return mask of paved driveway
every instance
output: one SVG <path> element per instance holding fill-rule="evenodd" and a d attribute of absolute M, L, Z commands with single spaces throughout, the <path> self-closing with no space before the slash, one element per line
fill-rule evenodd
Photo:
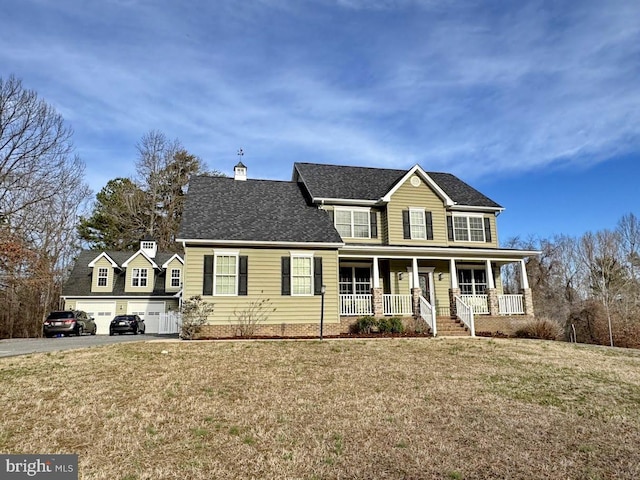
<path fill-rule="evenodd" d="M 59 351 L 98 346 L 116 343 L 151 340 L 161 338 L 168 338 L 165 336 L 158 336 L 147 334 L 145 335 L 117 335 L 113 336 L 103 335 L 84 335 L 80 337 L 41 338 L 17 339 L 8 339 L 0 340 L 0 357 L 7 357 L 35 353 Z"/>

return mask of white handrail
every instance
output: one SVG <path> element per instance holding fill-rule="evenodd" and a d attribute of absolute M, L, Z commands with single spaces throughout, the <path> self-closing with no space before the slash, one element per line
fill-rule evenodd
<path fill-rule="evenodd" d="M 456 311 L 457 315 L 461 320 L 469 329 L 471 336 L 475 338 L 474 312 L 473 308 L 465 303 L 459 296 L 455 296 L 456 304 Z"/>
<path fill-rule="evenodd" d="M 463 294 L 459 296 L 463 302 L 468 306 L 472 307 L 474 313 L 479 314 L 489 314 L 488 299 L 488 294 L 483 294 L 471 295 Z"/>
<path fill-rule="evenodd" d="M 420 296 L 420 315 L 424 321 L 428 324 L 431 330 L 434 337 L 437 335 L 437 330 L 436 317 L 435 310 L 424 297 Z"/>

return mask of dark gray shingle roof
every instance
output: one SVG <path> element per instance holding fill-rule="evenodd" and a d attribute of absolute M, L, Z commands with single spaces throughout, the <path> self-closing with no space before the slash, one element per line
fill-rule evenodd
<path fill-rule="evenodd" d="M 313 198 L 321 198 L 363 200 L 377 200 L 384 196 L 406 174 L 408 170 L 387 169 L 306 163 L 295 163 L 294 168 L 298 171 L 300 178 Z M 496 208 L 502 208 L 501 206 L 452 174 L 436 172 L 426 172 L 447 195 L 456 203 L 460 205 Z"/>
<path fill-rule="evenodd" d="M 294 182 L 263 180 L 251 180 L 241 181 L 223 177 L 200 176 L 191 180 L 178 236 L 179 239 L 285 242 L 343 243 L 327 213 L 308 204 L 298 185 Z"/>
<path fill-rule="evenodd" d="M 116 296 L 141 296 L 141 297 L 173 295 L 174 292 L 168 293 L 165 292 L 165 272 L 156 270 L 154 289 L 152 293 L 147 293 L 125 292 L 125 269 L 114 269 L 115 274 L 113 288 L 112 292 L 91 292 L 92 270 L 94 270 L 87 265 L 102 253 L 106 253 L 115 262 L 120 266 L 136 252 L 128 251 L 117 251 L 85 250 L 80 253 L 68 278 L 63 287 L 62 296 L 93 296 L 97 297 Z M 158 252 L 153 261 L 160 267 L 168 260 L 173 257 L 174 253 L 166 252 Z"/>

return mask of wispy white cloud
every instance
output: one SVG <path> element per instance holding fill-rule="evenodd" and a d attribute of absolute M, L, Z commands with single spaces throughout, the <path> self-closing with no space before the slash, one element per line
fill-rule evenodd
<path fill-rule="evenodd" d="M 174 3 L 120 0 L 80 6 L 77 1 L 41 2 L 12 0 L 13 14 L 0 21 L 0 77 L 13 73 L 55 105 L 76 130 L 76 145 L 98 177 L 112 178 L 114 164 L 123 175 L 133 173 L 134 143 L 149 129 L 159 129 L 181 141 L 215 168 L 229 168 L 240 145 L 260 160 L 260 172 L 271 177 L 287 177 L 293 160 L 318 161 L 397 167 L 421 163 L 428 169 L 464 172 L 465 178 L 606 160 L 640 147 L 640 23 L 640 5 L 633 2 L 554 2 L 514 2 L 508 6 L 491 2 L 381 1 L 338 0 L 334 3 L 269 0 L 249 3 L 227 2 Z"/>

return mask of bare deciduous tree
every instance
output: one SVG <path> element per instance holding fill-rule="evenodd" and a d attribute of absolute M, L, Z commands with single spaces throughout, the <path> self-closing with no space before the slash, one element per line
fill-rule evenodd
<path fill-rule="evenodd" d="M 70 129 L 59 114 L 33 91 L 23 88 L 21 81 L 12 76 L 6 80 L 0 79 L 0 303 L 2 307 L 0 314 L 0 336 L 29 336 L 41 334 L 41 320 L 48 309 L 57 306 L 61 281 L 77 247 L 75 228 L 78 214 L 90 193 L 84 182 L 84 165 L 78 157 L 74 156 Z"/>

